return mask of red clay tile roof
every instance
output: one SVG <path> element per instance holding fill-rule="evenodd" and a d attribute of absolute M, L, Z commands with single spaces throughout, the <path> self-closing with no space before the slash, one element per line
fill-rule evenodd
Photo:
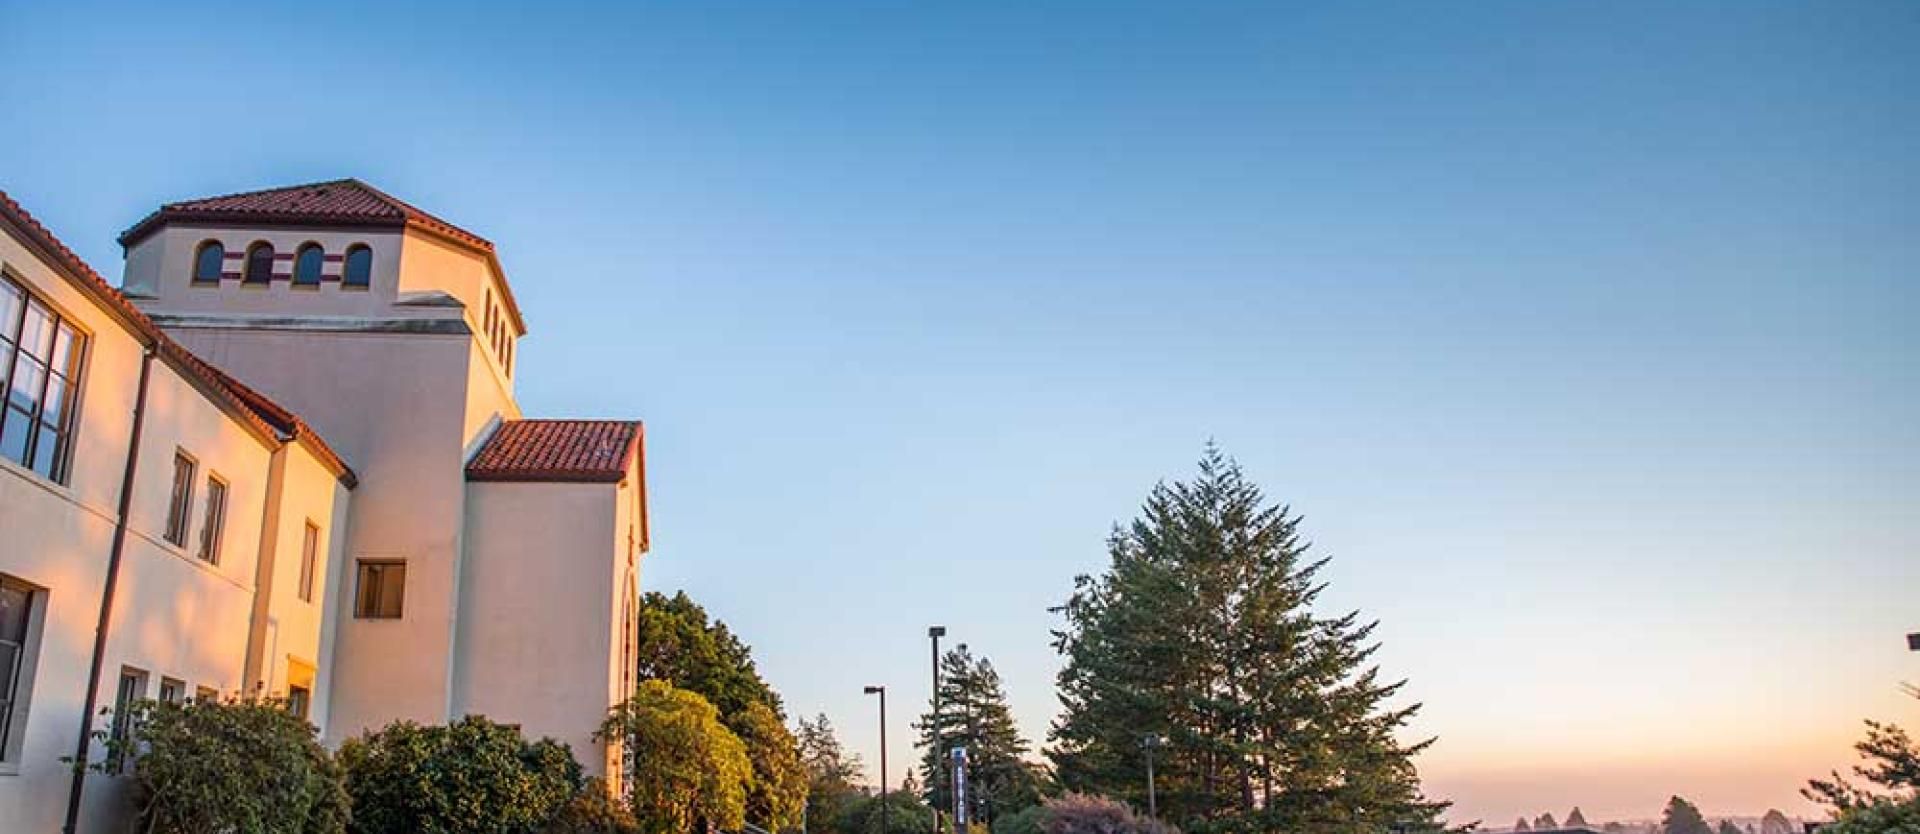
<path fill-rule="evenodd" d="M 147 338 L 157 354 L 185 375 L 196 380 L 262 435 L 304 444 L 349 487 L 357 485 L 357 477 L 342 459 L 296 415 L 223 373 L 171 339 L 157 325 L 4 191 L 0 191 L 0 220 L 15 228 L 23 240 L 57 269 L 65 273 L 131 329 Z"/>
<path fill-rule="evenodd" d="M 636 421 L 562 420 L 520 420 L 503 422 L 467 466 L 468 481 L 595 482 L 617 483 L 625 478 L 642 443 L 643 425 Z"/>
<path fill-rule="evenodd" d="M 248 225 L 337 226 L 353 228 L 418 229 L 458 243 L 486 256 L 498 270 L 497 258 L 493 243 L 355 178 L 345 179 L 268 189 L 164 204 L 121 234 L 118 240 L 124 248 L 133 246 L 174 220 Z M 527 330 L 514 297 L 503 277 L 504 301 L 522 332 Z"/>

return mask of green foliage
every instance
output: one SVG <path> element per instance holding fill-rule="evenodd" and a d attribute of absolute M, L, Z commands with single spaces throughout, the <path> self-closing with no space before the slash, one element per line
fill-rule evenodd
<path fill-rule="evenodd" d="M 623 803 L 612 795 L 608 785 L 597 777 L 588 780 L 582 788 L 541 831 L 541 834 L 640 834 L 639 824 Z"/>
<path fill-rule="evenodd" d="M 403 721 L 344 743 L 338 756 L 345 769 L 354 814 L 349 830 L 357 834 L 517 834 L 539 830 L 581 789 L 581 770 L 566 745 L 547 739 L 529 743 L 517 729 L 470 715 L 448 726 L 425 726 Z"/>
<path fill-rule="evenodd" d="M 1874 804 L 1877 800 L 1886 799 L 1895 804 L 1920 796 L 1920 748 L 1903 729 L 1898 726 L 1867 720 L 1868 737 L 1854 746 L 1867 763 L 1853 768 L 1855 774 L 1889 792 L 1885 795 L 1855 787 L 1836 772 L 1828 780 L 1813 779 L 1802 793 L 1809 798 L 1827 804 L 1838 812 L 1857 805 Z"/>
<path fill-rule="evenodd" d="M 752 660 L 750 650 L 721 621 L 710 621 L 706 611 L 682 592 L 669 597 L 654 591 L 643 596 L 636 642 L 637 670 L 636 680 L 662 679 L 681 689 L 698 693 L 716 708 L 722 716 L 742 715 L 750 704 L 761 703 L 773 709 L 776 715 L 784 715 L 779 697 L 759 675 Z"/>
<path fill-rule="evenodd" d="M 801 826 L 808 790 L 807 773 L 801 762 L 797 741 L 771 707 L 764 703 L 750 703 L 733 721 L 725 722 L 745 744 L 753 769 L 753 778 L 747 798 L 746 817 L 748 821 L 774 832 L 788 831 Z"/>
<path fill-rule="evenodd" d="M 952 808 L 951 778 L 947 764 L 950 749 L 965 746 L 969 757 L 969 817 L 990 824 L 1002 816 L 1039 804 L 1042 780 L 1025 758 L 1030 746 L 1015 724 L 1000 677 L 986 657 L 974 657 L 963 644 L 942 657 L 938 722 L 931 711 L 920 719 L 920 745 L 925 749 L 920 767 L 927 803 L 944 811 Z"/>
<path fill-rule="evenodd" d="M 1660 827 L 1661 834 L 1713 834 L 1713 829 L 1706 821 L 1698 808 L 1688 801 L 1678 796 L 1672 796 L 1664 810 Z"/>
<path fill-rule="evenodd" d="M 1423 798 L 1411 757 L 1431 742 L 1402 745 L 1394 735 L 1419 708 L 1386 705 L 1403 684 L 1382 681 L 1370 663 L 1373 625 L 1360 622 L 1357 612 L 1328 618 L 1313 611 L 1325 559 L 1310 559 L 1295 516 L 1267 501 L 1219 449 L 1208 446 L 1194 481 L 1156 486 L 1138 519 L 1109 539 L 1110 565 L 1100 577 L 1081 577 L 1060 612 L 1066 620 L 1055 647 L 1066 659 L 1057 681 L 1064 710 L 1052 728 L 1049 754 L 1062 787 L 1145 805 L 1145 740 L 1162 739 L 1154 753 L 1162 816 L 1198 832 L 1287 831 L 1296 834 L 1373 834 L 1396 827 L 1415 832 L 1438 830 L 1445 805 Z"/>
<path fill-rule="evenodd" d="M 629 700 L 613 708 L 597 737 L 620 741 L 627 757 L 640 765 L 630 783 L 629 805 L 642 831 L 651 834 L 685 834 L 699 825 L 737 831 L 744 823 L 748 791 L 754 777 L 745 744 L 719 720 L 716 708 L 700 695 L 657 679 L 643 682 Z"/>
<path fill-rule="evenodd" d="M 991 824 L 991 834 L 1042 834 L 1041 826 L 1045 812 L 1045 805 L 1038 804 L 1000 817 Z"/>
<path fill-rule="evenodd" d="M 836 830 L 842 834 L 934 834 L 933 810 L 923 803 L 916 791 L 898 790 L 886 793 L 883 799 L 869 795 L 861 795 L 848 804 L 834 822 Z M 883 802 L 886 808 L 886 827 L 883 831 L 881 809 Z"/>
<path fill-rule="evenodd" d="M 1840 811 L 1834 823 L 1822 829 L 1822 834 L 1920 834 L 1920 799 L 1910 797 L 1902 800 L 1885 797 L 1878 797 L 1849 806 Z"/>
<path fill-rule="evenodd" d="M 797 742 L 799 756 L 807 778 L 806 834 L 833 834 L 836 822 L 861 794 L 855 783 L 860 779 L 861 767 L 859 756 L 845 752 L 824 712 L 811 721 L 803 717 L 798 723 Z"/>
<path fill-rule="evenodd" d="M 199 700 L 180 704 L 150 701 L 136 702 L 128 715 L 115 717 L 131 728 L 124 738 L 105 737 L 107 760 L 92 768 L 119 774 L 118 763 L 130 757 L 141 831 L 156 834 L 201 834 L 205 832 L 232 831 L 253 834 L 339 834 L 347 829 L 348 808 L 341 770 L 316 740 L 314 728 L 275 700 L 237 699 L 225 701 Z"/>
<path fill-rule="evenodd" d="M 1039 821 L 1042 834 L 1180 834 L 1175 828 L 1157 820 L 1136 814 L 1127 804 L 1111 799 L 1078 794 L 1068 794 L 1048 801 L 1043 806 Z"/>
<path fill-rule="evenodd" d="M 781 702 L 776 692 L 758 675 L 749 650 L 722 622 L 710 619 L 706 611 L 682 592 L 671 597 L 655 592 L 643 597 L 636 643 L 637 680 L 663 680 L 678 688 L 699 694 L 716 708 L 722 722 L 747 745 L 753 776 L 747 804 L 747 821 L 776 832 L 799 827 L 805 810 L 806 784 L 795 739 L 785 726 Z"/>
<path fill-rule="evenodd" d="M 1717 834 L 1744 834 L 1739 827 L 1729 820 L 1722 820 L 1718 825 L 1716 829 Z"/>
<path fill-rule="evenodd" d="M 1783 813 L 1776 809 L 1769 809 L 1761 820 L 1759 834 L 1796 834 L 1793 824 Z"/>

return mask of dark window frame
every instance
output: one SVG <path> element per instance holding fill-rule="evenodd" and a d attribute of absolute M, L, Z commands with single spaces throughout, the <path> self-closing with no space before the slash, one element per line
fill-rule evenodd
<path fill-rule="evenodd" d="M 182 449 L 176 449 L 174 473 L 169 497 L 168 512 L 163 538 L 173 545 L 184 548 L 188 545 L 194 486 L 197 480 L 198 461 Z"/>
<path fill-rule="evenodd" d="M 296 248 L 291 286 L 303 289 L 319 289 L 324 271 L 325 255 L 324 248 L 317 242 L 309 241 Z M 312 255 L 311 270 L 307 269 L 309 265 L 308 255 Z"/>
<path fill-rule="evenodd" d="M 321 533 L 319 526 L 310 520 L 306 520 L 303 536 L 299 582 L 297 588 L 298 597 L 301 601 L 311 603 L 313 599 L 313 593 L 316 576 L 319 542 Z"/>
<path fill-rule="evenodd" d="M 20 611 L 14 612 L 19 632 L 17 637 L 11 634 L 16 622 L 0 620 L 0 664 L 4 664 L 4 678 L 0 678 L 0 762 L 18 762 L 7 753 L 15 746 L 15 724 L 24 729 L 25 708 L 31 700 L 31 688 L 23 684 L 22 679 L 30 669 L 32 661 L 37 652 L 33 620 L 36 608 L 43 597 L 44 590 L 8 575 L 0 575 L 0 590 L 13 592 L 22 599 Z"/>
<path fill-rule="evenodd" d="M 231 484 L 210 469 L 206 480 L 207 486 L 206 498 L 203 505 L 203 524 L 196 556 L 202 561 L 212 565 L 219 565 L 224 536 L 224 525 L 227 518 L 227 502 L 231 492 Z"/>
<path fill-rule="evenodd" d="M 276 251 L 272 244 L 266 241 L 256 241 L 247 247 L 241 282 L 243 286 L 263 287 L 270 286 L 273 278 Z"/>
<path fill-rule="evenodd" d="M 191 275 L 191 284 L 203 286 L 217 286 L 225 275 L 225 246 L 220 240 L 209 239 L 202 242 L 196 247 Z M 207 276 L 204 269 L 206 256 L 210 252 L 218 253 L 213 265 L 211 277 Z"/>
<path fill-rule="evenodd" d="M 54 483 L 65 484 L 69 473 L 80 399 L 82 372 L 93 335 L 52 303 L 33 292 L 25 281 L 9 270 L 0 270 L 0 295 L 18 306 L 0 318 L 0 455 Z M 37 314 L 44 324 L 43 347 L 22 345 L 28 314 Z M 13 389 L 22 371 L 37 375 L 37 381 L 29 381 L 22 392 Z M 12 442 L 15 431 L 24 432 L 16 445 Z M 49 404 L 57 410 L 49 422 Z"/>
<path fill-rule="evenodd" d="M 356 619 L 400 619 L 404 617 L 407 564 L 405 559 L 359 559 L 356 565 L 356 580 L 354 610 Z M 388 594 L 389 583 L 397 583 L 397 591 Z"/>

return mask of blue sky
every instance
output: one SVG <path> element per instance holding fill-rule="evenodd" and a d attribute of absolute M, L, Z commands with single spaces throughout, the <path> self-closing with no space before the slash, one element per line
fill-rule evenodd
<path fill-rule="evenodd" d="M 308 8 L 0 3 L 0 183 L 109 276 L 120 271 L 114 234 L 166 200 L 355 175 L 495 240 L 533 332 L 521 347 L 520 399 L 531 415 L 645 418 L 657 547 L 645 570 L 651 588 L 686 589 L 745 635 L 794 712 L 827 712 L 872 762 L 876 734 L 863 683 L 893 687 L 894 778 L 910 758 L 905 714 L 927 691 L 925 625 L 938 620 L 1004 670 L 1021 721 L 1038 738 L 1054 710 L 1049 613 L 1157 479 L 1184 476 L 1210 437 L 1298 512 L 1331 565 L 1328 603 L 1381 617 L 1382 663 L 1428 705 L 1416 731 L 1441 736 L 1423 772 L 1461 821 L 1583 806 L 1591 819 L 1651 814 L 1674 792 L 1717 814 L 1800 809 L 1799 780 L 1846 762 L 1862 716 L 1920 722 L 1894 685 L 1920 676 L 1899 635 L 1920 628 L 1920 154 L 1920 8 L 1912 4 L 1422 3 L 1329 9 L 1275 4 L 308 4 Z"/>

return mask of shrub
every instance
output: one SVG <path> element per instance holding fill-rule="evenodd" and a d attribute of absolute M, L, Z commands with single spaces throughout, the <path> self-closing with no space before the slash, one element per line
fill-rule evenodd
<path fill-rule="evenodd" d="M 1034 805 L 1011 814 L 1003 815 L 992 823 L 992 834 L 1042 834 L 1041 824 L 1046 809 L 1041 805 Z"/>
<path fill-rule="evenodd" d="M 933 834 L 932 810 L 911 790 L 898 790 L 885 794 L 887 834 Z M 842 811 L 836 823 L 836 829 L 844 834 L 883 834 L 881 808 L 883 800 L 870 794 L 853 799 Z"/>
<path fill-rule="evenodd" d="M 274 700 L 236 699 L 173 703 L 146 701 L 135 703 L 128 715 L 115 717 L 131 728 L 124 738 L 107 737 L 107 762 L 94 765 L 97 770 L 120 773 L 119 762 L 133 755 L 132 772 L 141 831 L 156 834 L 199 834 L 229 830 L 254 834 L 338 834 L 346 830 L 348 811 L 341 770 L 315 738 L 315 728 Z"/>
<path fill-rule="evenodd" d="M 469 716 L 447 726 L 425 726 L 403 721 L 344 743 L 339 753 L 353 810 L 349 831 L 359 834 L 523 834 L 545 826 L 582 788 L 581 770 L 566 745 L 547 739 L 529 743 L 517 729 L 477 716 Z"/>
<path fill-rule="evenodd" d="M 1068 794 L 1046 801 L 1042 807 L 1039 823 L 1042 834 L 1179 834 L 1174 827 L 1154 819 L 1137 815 L 1128 805 L 1111 799 L 1081 794 Z"/>
<path fill-rule="evenodd" d="M 612 796 L 608 785 L 597 777 L 589 780 L 585 785 L 542 830 L 542 834 L 639 834 L 639 824 L 621 801 Z"/>

